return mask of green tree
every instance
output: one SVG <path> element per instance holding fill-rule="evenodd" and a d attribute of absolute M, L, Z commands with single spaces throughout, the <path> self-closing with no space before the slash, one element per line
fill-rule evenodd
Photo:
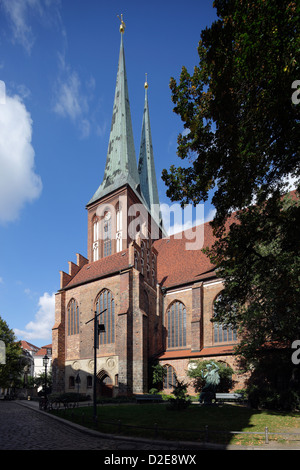
<path fill-rule="evenodd" d="M 24 368 L 24 363 L 22 354 L 22 350 L 20 344 L 16 339 L 14 332 L 10 329 L 5 321 L 0 317 L 0 340 L 4 342 L 5 346 L 6 359 L 6 363 L 0 366 L 0 386 L 3 388 L 15 387 L 19 383 L 21 374 Z"/>
<path fill-rule="evenodd" d="M 237 215 L 237 223 L 233 224 L 229 234 L 216 243 L 213 249 L 207 251 L 213 263 L 217 264 L 219 277 L 224 278 L 224 289 L 217 300 L 215 308 L 215 320 L 237 328 L 241 341 L 236 349 L 237 353 L 251 360 L 260 356 L 260 349 L 286 346 L 290 347 L 292 342 L 300 337 L 300 277 L 300 249 L 299 232 L 300 228 L 299 209 L 299 200 L 292 200 L 290 196 L 286 196 L 280 203 L 271 200 L 262 207 L 253 206 Z"/>
<path fill-rule="evenodd" d="M 217 210 L 215 221 L 220 225 L 232 210 L 239 210 L 250 204 L 255 198 L 258 203 L 265 201 L 271 194 L 278 197 L 284 189 L 284 178 L 292 176 L 299 182 L 300 171 L 299 160 L 299 127 L 300 107 L 292 101 L 292 85 L 300 76 L 300 39 L 299 2 L 288 0 L 247 0 L 216 0 L 214 4 L 217 10 L 218 20 L 202 32 L 198 48 L 200 62 L 191 76 L 183 66 L 178 85 L 173 77 L 170 82 L 174 110 L 182 119 L 186 131 L 178 136 L 178 154 L 181 159 L 188 159 L 189 165 L 177 168 L 173 165 L 169 172 L 163 170 L 163 178 L 168 187 L 167 194 L 171 199 L 185 203 L 206 201 L 211 189 L 216 189 L 212 201 Z"/>
<path fill-rule="evenodd" d="M 174 398 L 172 397 L 169 398 L 167 408 L 169 410 L 184 410 L 190 405 L 191 401 L 188 394 L 187 393 L 187 385 L 183 381 L 179 381 L 176 375 L 175 380 L 176 378 L 175 386 L 173 386 L 173 392 Z"/>
<path fill-rule="evenodd" d="M 188 159 L 188 164 L 163 171 L 163 178 L 168 188 L 167 195 L 173 200 L 196 204 L 208 199 L 210 191 L 214 190 L 212 201 L 217 211 L 212 224 L 216 242 L 205 250 L 216 267 L 219 276 L 224 279 L 224 289 L 217 304 L 215 320 L 237 328 L 242 341 L 237 352 L 253 363 L 260 348 L 287 346 L 300 337 L 299 300 L 300 254 L 300 212 L 299 201 L 282 197 L 287 191 L 286 179 L 293 177 L 299 190 L 300 184 L 299 129 L 300 107 L 292 101 L 292 85 L 300 76 L 299 56 L 300 46 L 299 2 L 286 0 L 279 2 L 275 0 L 215 0 L 218 20 L 202 32 L 198 48 L 200 62 L 191 75 L 183 66 L 179 83 L 172 77 L 170 84 L 175 111 L 181 118 L 186 131 L 178 136 L 178 155 L 183 160 Z"/>

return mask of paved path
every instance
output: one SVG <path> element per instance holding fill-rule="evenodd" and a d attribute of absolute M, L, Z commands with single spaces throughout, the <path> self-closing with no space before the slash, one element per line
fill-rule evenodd
<path fill-rule="evenodd" d="M 157 450 L 161 450 L 165 451 L 176 450 L 184 451 L 188 449 L 191 451 L 191 447 L 178 443 L 173 446 L 167 443 L 143 440 L 108 437 L 104 437 L 99 433 L 81 429 L 81 426 L 71 426 L 60 420 L 34 408 L 21 402 L 7 401 L 0 401 L 0 450 L 113 450 L 142 450 L 146 451 Z"/>

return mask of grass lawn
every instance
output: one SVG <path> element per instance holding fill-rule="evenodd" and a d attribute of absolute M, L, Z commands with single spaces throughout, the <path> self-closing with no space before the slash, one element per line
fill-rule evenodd
<path fill-rule="evenodd" d="M 260 411 L 232 404 L 219 405 L 215 407 L 192 405 L 185 410 L 179 411 L 166 410 L 166 404 L 141 404 L 137 405 L 127 404 L 98 406 L 97 412 L 98 420 L 97 429 L 102 432 L 151 438 L 156 437 L 169 440 L 187 440 L 201 442 L 205 441 L 205 427 L 208 426 L 208 442 L 227 444 L 258 445 L 265 443 L 265 436 L 258 434 L 229 434 L 228 431 L 251 432 L 264 432 L 267 426 L 270 433 L 275 432 L 299 432 L 299 436 L 285 436 L 269 435 L 270 442 L 275 440 L 280 443 L 296 441 L 300 439 L 300 413 L 282 413 L 270 411 Z M 59 411 L 54 412 L 65 419 L 69 419 L 85 426 L 95 428 L 93 420 L 93 407 L 80 407 L 73 410 Z"/>

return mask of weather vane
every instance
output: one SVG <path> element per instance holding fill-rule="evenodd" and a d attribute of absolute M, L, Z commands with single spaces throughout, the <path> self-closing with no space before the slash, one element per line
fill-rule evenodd
<path fill-rule="evenodd" d="M 117 15 L 120 20 L 121 24 L 120 27 L 120 32 L 123 33 L 124 33 L 126 25 L 125 24 L 123 20 L 123 14 L 121 14 L 121 18 L 119 15 Z"/>

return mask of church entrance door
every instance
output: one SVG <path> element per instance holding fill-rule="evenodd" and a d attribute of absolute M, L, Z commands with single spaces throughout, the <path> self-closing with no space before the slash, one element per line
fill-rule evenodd
<path fill-rule="evenodd" d="M 113 393 L 113 385 L 112 380 L 108 374 L 104 371 L 101 371 L 97 376 L 97 396 L 104 397 L 112 397 Z"/>

